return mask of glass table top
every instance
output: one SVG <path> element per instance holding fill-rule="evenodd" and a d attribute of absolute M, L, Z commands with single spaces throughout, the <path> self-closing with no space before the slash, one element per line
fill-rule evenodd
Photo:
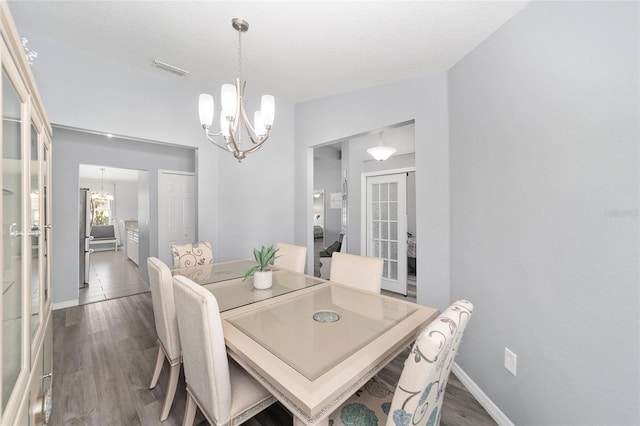
<path fill-rule="evenodd" d="M 210 264 L 181 269 L 171 269 L 172 275 L 181 275 L 190 279 L 199 284 L 207 284 L 220 282 L 244 277 L 245 272 L 251 267 L 256 265 L 256 262 L 249 260 L 234 261 Z"/>
<path fill-rule="evenodd" d="M 378 294 L 364 292 L 338 285 L 329 285 L 244 313 L 228 316 L 225 320 L 311 381 L 316 379 L 400 322 L 417 310 L 417 306 L 382 297 Z"/>
<path fill-rule="evenodd" d="M 217 300 L 220 312 L 222 312 L 242 306 L 257 302 L 298 290 L 313 286 L 324 282 L 323 280 L 313 277 L 285 270 L 273 270 L 272 287 L 264 290 L 253 289 L 253 276 L 242 282 L 242 278 L 209 284 L 204 284 L 203 287 L 213 293 Z"/>

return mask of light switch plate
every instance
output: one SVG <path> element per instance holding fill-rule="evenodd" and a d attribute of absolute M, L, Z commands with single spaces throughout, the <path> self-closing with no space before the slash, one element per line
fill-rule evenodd
<path fill-rule="evenodd" d="M 513 352 L 507 348 L 505 346 L 504 359 L 504 366 L 509 372 L 515 376 L 516 376 L 517 364 L 517 355 Z"/>

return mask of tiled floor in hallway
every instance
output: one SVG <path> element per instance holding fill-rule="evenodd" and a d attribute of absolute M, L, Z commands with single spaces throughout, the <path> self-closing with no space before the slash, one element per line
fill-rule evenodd
<path fill-rule="evenodd" d="M 147 283 L 140 278 L 138 274 L 138 267 L 130 260 L 126 256 L 123 250 L 116 251 L 111 250 L 93 252 L 90 257 L 90 273 L 89 286 L 85 288 L 81 288 L 79 294 L 79 305 L 90 303 L 136 294 L 149 291 L 149 287 Z"/>

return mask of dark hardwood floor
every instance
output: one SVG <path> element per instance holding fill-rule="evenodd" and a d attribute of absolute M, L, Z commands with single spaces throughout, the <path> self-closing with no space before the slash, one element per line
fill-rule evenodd
<path fill-rule="evenodd" d="M 148 390 L 157 352 L 155 327 L 150 292 L 58 310 L 53 312 L 54 341 L 53 404 L 50 425 L 181 425 L 186 399 L 184 379 L 181 375 L 174 403 L 168 419 L 161 424 L 159 417 L 168 379 L 168 368 L 166 364 L 155 389 Z M 482 425 L 496 425 L 493 420 L 452 373 L 445 396 L 441 424 L 447 426 Z M 281 405 L 275 404 L 245 424 L 251 426 L 283 426 L 292 424 L 292 417 Z M 380 374 L 386 380 L 395 384 L 407 356 L 408 350 L 387 366 Z M 207 424 L 199 412 L 195 423 Z"/>

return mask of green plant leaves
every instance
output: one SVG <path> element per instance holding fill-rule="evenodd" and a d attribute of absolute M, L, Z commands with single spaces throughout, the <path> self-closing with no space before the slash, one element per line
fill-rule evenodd
<path fill-rule="evenodd" d="M 254 259 L 258 265 L 252 267 L 246 271 L 243 281 L 257 271 L 265 271 L 275 260 L 275 259 L 280 256 L 276 256 L 278 249 L 272 245 L 268 247 L 261 246 L 260 250 L 254 248 L 253 251 Z"/>

